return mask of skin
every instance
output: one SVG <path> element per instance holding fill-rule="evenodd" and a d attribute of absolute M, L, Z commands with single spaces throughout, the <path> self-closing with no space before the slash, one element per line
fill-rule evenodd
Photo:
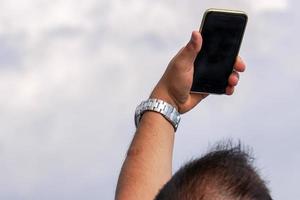
<path fill-rule="evenodd" d="M 115 200 L 153 200 L 155 196 L 166 182 L 172 177 L 172 160 L 175 134 L 173 126 L 159 113 L 151 112 L 145 112 L 141 120 L 128 151 L 120 173 L 115 196 Z M 190 93 L 193 77 L 193 64 L 195 59 L 201 48 L 202 42 L 201 34 L 197 31 L 193 31 L 190 41 L 175 56 L 170 62 L 165 72 L 151 93 L 150 98 L 155 98 L 163 100 L 171 104 L 182 114 L 187 112 L 194 108 L 201 101 L 209 95 L 205 94 L 196 94 Z M 245 71 L 245 65 L 241 58 L 237 57 L 234 67 L 234 71 L 229 78 L 226 90 L 226 95 L 233 95 L 235 86 L 239 83 L 239 72 Z"/>

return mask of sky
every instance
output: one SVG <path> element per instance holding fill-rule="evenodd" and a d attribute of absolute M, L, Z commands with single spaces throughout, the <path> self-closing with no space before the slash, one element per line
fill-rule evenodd
<path fill-rule="evenodd" d="M 298 103 L 300 96 L 300 70 L 298 66 L 299 52 L 300 15 L 297 9 L 300 5 L 296 0 L 242 0 L 238 1 L 220 0 L 187 1 L 171 0 L 69 0 L 62 1 L 30 0 L 23 1 L 11 0 L 0 0 L 0 7 L 0 195 L 0 199 L 14 200 L 87 199 L 113 199 L 118 175 L 127 149 L 135 131 L 133 117 L 135 108 L 141 101 L 146 99 L 164 71 L 169 61 L 188 40 L 192 31 L 199 28 L 204 10 L 212 7 L 244 10 L 249 14 L 249 20 L 240 52 L 247 65 L 247 70 L 241 76 L 240 82 L 233 96 L 225 96 L 211 95 L 190 112 L 183 115 L 181 123 L 176 134 L 173 171 L 189 160 L 202 155 L 216 142 L 229 137 L 250 146 L 256 159 L 255 164 L 262 176 L 267 181 L 274 199 L 292 200 L 300 196 L 298 185 L 300 164 L 299 129 L 300 108 Z"/>

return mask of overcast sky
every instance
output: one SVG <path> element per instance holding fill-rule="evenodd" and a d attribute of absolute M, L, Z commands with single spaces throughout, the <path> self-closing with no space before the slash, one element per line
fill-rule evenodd
<path fill-rule="evenodd" d="M 251 146 L 256 158 L 256 164 L 262 175 L 269 183 L 274 199 L 294 200 L 300 196 L 298 180 L 300 180 L 300 134 L 300 108 L 299 103 L 300 93 L 299 40 L 300 31 L 299 22 L 300 18 L 298 10 L 300 3 L 295 0 L 248 0 L 240 1 L 218 0 L 190 1 L 170 0 L 67 0 L 62 1 L 34 0 L 0 0 L 0 190 L 0 199 L 14 200 L 93 199 L 113 199 L 117 178 L 124 156 L 135 130 L 133 120 L 134 110 L 141 100 L 146 99 L 170 60 L 189 39 L 191 32 L 198 29 L 204 11 L 211 7 L 238 9 L 246 11 L 250 17 L 240 54 L 247 63 L 247 70 L 241 77 L 240 83 L 233 96 L 210 96 L 192 111 L 184 115 L 176 136 L 174 156 L 174 171 L 190 159 L 201 155 L 215 142 L 225 138 L 239 139 L 246 144 Z"/>

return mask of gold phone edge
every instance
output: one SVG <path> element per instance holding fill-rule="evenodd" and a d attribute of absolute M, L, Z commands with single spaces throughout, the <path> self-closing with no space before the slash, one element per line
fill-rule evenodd
<path fill-rule="evenodd" d="M 238 14 L 242 14 L 246 16 L 248 20 L 248 16 L 246 12 L 238 10 L 225 9 L 211 8 L 210 8 L 206 10 L 203 15 L 201 23 L 199 30 L 201 33 L 202 27 L 203 27 L 206 16 L 208 13 L 213 11 L 216 12 L 224 12 Z"/>

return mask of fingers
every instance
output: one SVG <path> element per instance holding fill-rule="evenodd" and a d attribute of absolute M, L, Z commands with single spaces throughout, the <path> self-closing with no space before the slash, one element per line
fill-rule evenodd
<path fill-rule="evenodd" d="M 233 71 L 231 75 L 229 77 L 228 81 L 228 85 L 226 89 L 226 94 L 228 95 L 232 95 L 234 92 L 234 87 L 238 84 L 239 78 L 239 73 L 235 71 Z"/>
<path fill-rule="evenodd" d="M 246 66 L 242 59 L 238 56 L 235 63 L 234 68 L 234 70 L 229 77 L 228 81 L 228 85 L 226 89 L 226 94 L 228 95 L 232 95 L 234 92 L 234 87 L 238 84 L 239 78 L 239 73 L 237 72 L 244 72 L 246 68 Z"/>
<path fill-rule="evenodd" d="M 186 61 L 186 62 L 193 63 L 201 48 L 202 42 L 202 38 L 200 33 L 198 32 L 200 31 L 193 31 L 191 37 L 190 41 L 187 44 L 180 52 L 178 56 L 179 57 L 181 57 L 178 59 L 182 59 Z"/>
<path fill-rule="evenodd" d="M 246 68 L 246 66 L 244 62 L 241 58 L 242 57 L 238 56 L 234 65 L 234 70 L 238 71 L 239 72 L 244 72 Z"/>
<path fill-rule="evenodd" d="M 230 76 L 229 75 L 228 84 L 230 86 L 236 86 L 238 84 L 239 78 L 239 73 L 237 72 L 244 72 L 246 68 L 246 66 L 242 59 L 238 56 L 235 63 L 234 68 L 234 70 Z"/>
<path fill-rule="evenodd" d="M 234 92 L 234 86 L 227 86 L 226 89 L 226 94 L 228 95 L 232 95 Z"/>
<path fill-rule="evenodd" d="M 229 75 L 228 84 L 230 86 L 236 86 L 238 84 L 239 78 L 239 74 L 235 71 L 234 70 L 230 76 Z"/>

